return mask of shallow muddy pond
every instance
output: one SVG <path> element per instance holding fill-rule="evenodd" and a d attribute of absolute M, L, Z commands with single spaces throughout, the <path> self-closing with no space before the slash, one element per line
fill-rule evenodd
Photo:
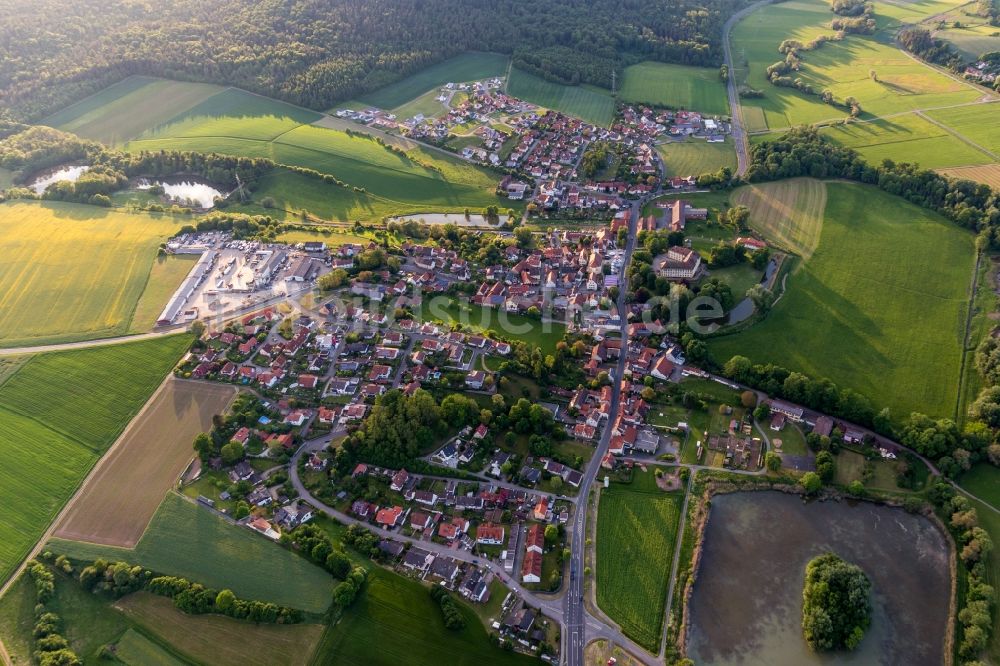
<path fill-rule="evenodd" d="M 203 209 L 209 209 L 214 207 L 215 198 L 223 196 L 220 191 L 210 185 L 188 179 L 141 179 L 136 188 L 140 190 L 147 190 L 156 185 L 163 188 L 165 196 L 172 202 L 183 204 L 191 203 L 196 207 Z"/>
<path fill-rule="evenodd" d="M 948 547 L 944 536 L 928 519 L 899 510 L 867 503 L 828 502 L 804 504 L 799 497 L 772 491 L 715 495 L 706 529 L 702 558 L 691 601 L 688 652 L 696 664 L 724 666 L 877 665 L 935 666 L 942 663 L 951 591 Z M 812 557 L 830 551 L 860 566 L 872 580 L 873 623 L 858 649 L 851 653 L 817 654 L 811 651 L 801 634 L 802 589 L 805 566 Z"/>
<path fill-rule="evenodd" d="M 81 174 L 88 170 L 89 166 L 64 166 L 44 173 L 29 185 L 29 186 L 35 193 L 41 195 L 50 184 L 61 181 L 65 181 L 74 182 L 78 180 Z"/>

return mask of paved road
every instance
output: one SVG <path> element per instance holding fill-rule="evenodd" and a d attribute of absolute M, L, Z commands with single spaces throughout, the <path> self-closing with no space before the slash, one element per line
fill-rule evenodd
<path fill-rule="evenodd" d="M 730 39 L 730 32 L 732 27 L 743 18 L 757 9 L 773 2 L 775 0 L 762 0 L 745 8 L 731 16 L 724 25 L 722 38 L 725 62 L 729 71 L 727 79 L 727 92 L 731 111 L 732 125 L 732 134 L 737 154 L 737 168 L 736 175 L 743 176 L 747 172 L 749 164 L 749 145 L 742 112 L 735 74 L 735 70 Z"/>
<path fill-rule="evenodd" d="M 636 244 L 638 221 L 644 199 L 633 204 L 625 253 L 621 272 L 617 306 L 620 318 L 622 348 L 617 367 L 608 417 L 596 450 L 589 463 L 579 490 L 579 497 L 583 499 L 574 515 L 569 533 L 571 540 L 570 580 L 566 595 L 562 636 L 564 661 L 569 666 L 584 666 L 584 649 L 587 642 L 585 618 L 587 614 L 584 604 L 584 568 L 586 501 L 592 484 L 600 469 L 601 462 L 608 449 L 612 430 L 611 426 L 616 420 L 620 406 L 621 388 L 627 358 L 628 336 L 626 293 L 626 275 L 631 256 Z"/>

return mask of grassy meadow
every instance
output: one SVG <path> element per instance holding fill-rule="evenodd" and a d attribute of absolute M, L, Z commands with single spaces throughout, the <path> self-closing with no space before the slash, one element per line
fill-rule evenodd
<path fill-rule="evenodd" d="M 467 52 L 423 69 L 416 73 L 358 98 L 364 105 L 393 110 L 400 116 L 398 109 L 429 91 L 450 83 L 468 82 L 505 75 L 509 60 L 509 56 L 487 52 Z"/>
<path fill-rule="evenodd" d="M 596 569 L 597 603 L 622 629 L 624 633 L 654 653 L 658 651 L 663 624 L 666 598 L 683 497 L 681 493 L 665 493 L 658 488 L 652 472 L 640 472 L 637 468 L 632 484 L 612 483 L 608 489 L 601 491 L 598 514 L 596 543 L 597 555 Z"/>
<path fill-rule="evenodd" d="M 159 316 L 166 304 L 193 268 L 198 259 L 197 255 L 167 255 L 156 257 L 152 264 L 147 284 L 135 307 L 129 332 L 140 333 L 148 331 L 154 327 Z"/>
<path fill-rule="evenodd" d="M 739 353 L 757 362 L 771 362 L 854 389 L 869 397 L 877 407 L 889 406 L 893 417 L 900 420 L 914 410 L 941 417 L 954 417 L 958 388 L 964 320 L 973 263 L 972 236 L 935 214 L 868 186 L 827 182 L 827 197 L 818 244 L 813 254 L 787 281 L 788 290 L 764 321 L 743 332 L 709 340 L 710 351 L 722 362 Z M 793 225 L 787 236 L 806 235 L 813 232 L 797 232 Z"/>
<path fill-rule="evenodd" d="M 118 336 L 129 331 L 138 302 L 148 287 L 150 296 L 144 301 L 142 317 L 146 318 L 150 310 L 156 309 L 155 317 L 168 298 L 153 304 L 172 284 L 173 276 L 150 275 L 159 244 L 177 231 L 182 221 L 167 215 L 133 214 L 92 206 L 54 202 L 10 202 L 0 204 L 0 347 L 46 344 Z"/>
<path fill-rule="evenodd" d="M 414 316 L 424 321 L 440 321 L 446 324 L 457 323 L 474 330 L 491 331 L 503 339 L 518 340 L 537 346 L 546 354 L 554 352 L 556 345 L 565 335 L 565 323 L 545 322 L 522 315 L 477 305 L 472 303 L 456 301 L 452 299 L 445 304 L 435 301 L 426 301 L 427 311 L 417 311 Z"/>
<path fill-rule="evenodd" d="M 393 150 L 362 133 L 349 134 L 341 121 L 332 121 L 307 110 L 234 89 L 227 89 L 127 143 L 127 150 L 195 150 L 273 159 L 282 164 L 303 167 L 336 176 L 358 190 L 339 187 L 280 170 L 265 177 L 253 193 L 256 198 L 273 197 L 284 209 L 307 209 L 314 214 L 327 215 L 339 220 L 376 220 L 390 213 L 456 211 L 501 203 L 494 193 L 497 177 L 490 172 L 445 154 L 407 142 L 388 140 L 401 149 Z"/>
<path fill-rule="evenodd" d="M 129 561 L 165 574 L 182 576 L 218 589 L 229 588 L 242 598 L 265 600 L 315 613 L 323 613 L 330 604 L 333 579 L 320 568 L 245 528 L 232 525 L 210 511 L 171 492 L 166 496 L 134 550 L 58 539 L 50 541 L 49 550 L 80 559 L 112 558 Z"/>
<path fill-rule="evenodd" d="M 457 632 L 445 629 L 440 609 L 431 598 L 427 587 L 417 582 L 375 567 L 371 572 L 364 592 L 336 625 L 328 630 L 312 663 L 334 663 L 345 666 L 393 666 L 403 663 L 414 666 L 437 666 L 444 664 L 459 666 L 479 666 L 483 664 L 506 666 L 537 663 L 535 659 L 501 650 L 491 645 L 484 627 L 474 612 L 462 600 L 456 600 L 467 621 L 465 628 Z"/>
<path fill-rule="evenodd" d="M 878 34 L 873 36 L 849 35 L 841 42 L 829 42 L 816 50 L 804 53 L 802 69 L 795 74 L 819 90 L 829 89 L 840 102 L 851 96 L 859 100 L 866 117 L 881 116 L 924 108 L 972 102 L 984 94 L 971 86 L 957 81 L 908 57 L 892 44 L 887 35 Z M 818 96 L 809 96 L 792 89 L 772 86 L 766 79 L 766 68 L 781 58 L 777 50 L 783 40 L 794 38 L 806 43 L 819 36 L 832 34 L 829 24 L 832 16 L 828 2 L 820 0 L 793 0 L 764 7 L 748 16 L 734 27 L 731 38 L 737 78 L 766 93 L 764 98 L 743 100 L 744 109 L 760 109 L 768 129 L 778 129 L 803 124 L 842 118 L 844 111 L 821 102 Z M 876 17 L 887 5 L 880 2 L 876 8 Z M 875 71 L 877 81 L 869 75 Z"/>
<path fill-rule="evenodd" d="M 609 91 L 593 87 L 571 86 L 550 82 L 519 69 L 513 68 L 508 79 L 506 92 L 511 95 L 548 109 L 559 111 L 597 125 L 609 126 L 614 116 L 614 101 Z"/>
<path fill-rule="evenodd" d="M 730 112 L 725 84 L 720 80 L 718 69 L 654 62 L 642 62 L 625 68 L 618 97 L 624 102 L 640 103 L 699 111 L 707 114 L 728 116 Z"/>
<path fill-rule="evenodd" d="M 0 527 L 7 536 L 0 544 L 0 580 L 4 580 L 33 546 L 92 467 L 139 410 L 191 342 L 188 336 L 174 336 L 112 346 L 34 355 L 0 386 L 0 453 L 5 464 L 0 468 L 0 504 L 7 509 L 0 517 Z"/>
<path fill-rule="evenodd" d="M 936 32 L 935 36 L 952 44 L 962 55 L 966 59 L 971 61 L 986 53 L 1000 50 L 1000 28 L 986 24 L 969 24 L 970 17 L 962 16 L 960 20 L 964 26 L 960 28 L 951 28 Z M 979 21 L 985 20 L 977 17 Z"/>
<path fill-rule="evenodd" d="M 701 140 L 690 140 L 660 144 L 655 147 L 665 166 L 665 174 L 670 177 L 684 177 L 717 171 L 726 165 L 735 171 L 737 164 L 736 154 L 732 140 L 728 139 L 723 143 L 711 143 Z"/>
<path fill-rule="evenodd" d="M 897 162 L 915 162 L 926 168 L 942 168 L 990 163 L 994 160 L 988 153 L 964 142 L 951 131 L 916 114 L 906 114 L 885 119 L 827 127 L 822 130 L 823 134 L 837 144 L 854 149 L 869 163 L 877 165 L 887 158 Z M 963 111 L 967 109 L 981 113 L 981 107 L 977 105 L 958 109 Z"/>
<path fill-rule="evenodd" d="M 207 84 L 172 81 L 140 76 L 131 76 L 42 120 L 40 124 L 50 126 L 110 145 L 119 145 L 140 134 L 203 102 L 223 90 L 220 86 Z"/>
<path fill-rule="evenodd" d="M 935 110 L 927 112 L 928 116 L 934 120 L 947 126 L 957 135 L 974 143 L 982 149 L 995 155 L 978 163 L 995 162 L 999 160 L 995 157 L 1000 151 L 1000 102 L 990 104 L 969 106 Z"/>

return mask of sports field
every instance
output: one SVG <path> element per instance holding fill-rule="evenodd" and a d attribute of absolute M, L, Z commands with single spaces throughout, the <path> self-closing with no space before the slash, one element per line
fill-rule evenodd
<path fill-rule="evenodd" d="M 192 443 L 196 435 L 211 429 L 214 416 L 223 413 L 235 395 L 236 389 L 231 386 L 189 382 L 171 378 L 130 425 L 119 445 L 104 459 L 55 528 L 54 535 L 61 538 L 130 548 L 135 546 L 167 491 L 173 486 L 193 456 Z"/>
<path fill-rule="evenodd" d="M 768 183 L 744 186 L 735 191 L 732 197 L 732 204 L 746 206 L 751 210 L 750 221 L 752 227 L 770 241 L 807 259 L 811 257 L 819 242 L 827 199 L 827 187 L 822 181 L 805 178 L 797 178 Z"/>
<path fill-rule="evenodd" d="M 208 509 L 169 491 L 136 547 L 128 549 L 60 539 L 52 539 L 47 547 L 54 552 L 89 561 L 100 557 L 128 561 L 164 574 L 181 576 L 217 589 L 228 588 L 241 598 L 265 600 L 315 613 L 323 613 L 331 602 L 333 579 L 322 570 L 301 557 L 244 528 L 230 524 Z"/>
<path fill-rule="evenodd" d="M 505 651 L 491 645 L 483 625 L 472 610 L 456 597 L 466 621 L 466 627 L 459 631 L 449 631 L 444 626 L 440 608 L 431 598 L 428 589 L 417 582 L 378 568 L 372 568 L 364 591 L 336 625 L 328 630 L 313 663 L 335 663 L 339 666 L 394 666 L 401 664 L 416 666 L 439 666 L 443 664 L 459 666 L 506 666 L 535 664 L 537 659 Z"/>
<path fill-rule="evenodd" d="M 683 495 L 679 493 L 665 493 L 657 487 L 652 472 L 636 472 L 632 484 L 614 483 L 600 494 L 596 541 L 597 558 L 596 567 L 597 603 L 622 629 L 624 633 L 652 652 L 658 652 L 663 625 L 667 590 L 670 576 Z"/>
<path fill-rule="evenodd" d="M 841 101 L 851 96 L 858 99 L 867 118 L 919 109 L 971 102 L 983 95 L 982 91 L 952 79 L 910 58 L 880 36 L 851 35 L 839 42 L 829 42 L 816 50 L 804 53 L 802 69 L 795 74 L 819 90 L 828 89 Z M 765 92 L 765 98 L 742 100 L 745 109 L 762 109 L 768 128 L 773 129 L 842 118 L 845 110 L 822 103 L 818 96 L 809 96 L 789 88 L 772 86 L 766 79 L 766 68 L 780 58 L 777 48 L 783 40 L 792 39 L 808 42 L 821 35 L 831 35 L 829 3 L 822 0 L 793 0 L 759 9 L 737 24 L 732 33 L 733 55 L 737 65 L 736 75 L 741 82 L 747 77 L 747 68 L 740 63 L 748 62 L 749 72 L 748 85 Z M 877 82 L 869 75 L 872 70 L 876 72 Z"/>
<path fill-rule="evenodd" d="M 278 625 L 270 624 L 256 624 L 219 615 L 187 615 L 177 610 L 170 599 L 139 591 L 114 603 L 114 607 L 124 613 L 127 618 L 196 662 L 224 666 L 267 666 L 280 663 L 292 666 L 307 664 L 323 631 L 323 625 L 313 624 Z"/>
<path fill-rule="evenodd" d="M 174 116 L 199 104 L 224 89 L 217 85 L 172 81 L 140 76 L 131 76 L 112 86 L 42 120 L 40 124 L 53 127 L 111 145 L 119 145 L 149 129 L 167 121 Z"/>
<path fill-rule="evenodd" d="M 92 206 L 54 202 L 9 202 L 0 205 L 0 347 L 45 344 L 117 336 L 129 331 L 136 305 L 146 288 L 158 245 L 180 228 L 179 218 L 163 215 L 133 214 Z"/>
<path fill-rule="evenodd" d="M 739 334 L 709 340 L 710 351 L 721 363 L 738 353 L 758 362 L 770 362 L 817 377 L 825 377 L 868 396 L 877 407 L 888 406 L 897 420 L 916 410 L 937 417 L 954 417 L 958 387 L 965 313 L 974 257 L 972 235 L 930 212 L 866 185 L 827 182 L 827 199 L 818 246 L 811 257 L 787 281 L 788 290 L 763 322 Z"/>
<path fill-rule="evenodd" d="M 711 143 L 701 140 L 689 140 L 656 145 L 656 149 L 665 163 L 665 175 L 683 177 L 713 172 L 725 166 L 735 169 L 737 165 L 736 155 L 732 140 L 728 139 L 723 143 Z"/>
<path fill-rule="evenodd" d="M 725 84 L 720 80 L 718 69 L 653 62 L 644 62 L 626 67 L 618 96 L 622 101 L 698 111 L 708 114 L 728 116 L 730 112 Z"/>
<path fill-rule="evenodd" d="M 423 148 L 411 142 L 389 138 L 385 140 L 402 148 L 405 154 L 387 148 L 364 133 L 347 134 L 344 122 L 272 100 L 229 88 L 127 144 L 127 150 L 194 150 L 272 159 L 280 163 L 307 168 L 333 175 L 361 191 L 338 187 L 300 176 L 293 178 L 286 173 L 266 176 L 253 195 L 259 199 L 268 195 L 280 201 L 283 208 L 306 209 L 317 214 L 326 209 L 339 220 L 378 219 L 391 212 L 428 211 L 457 211 L 502 203 L 495 194 L 496 175 L 441 152 Z M 304 186 L 303 191 L 284 188 L 291 179 Z M 330 197 L 330 204 L 315 204 Z"/>
<path fill-rule="evenodd" d="M 512 68 L 507 84 L 507 93 L 511 95 L 548 109 L 559 111 L 577 117 L 594 124 L 602 126 L 609 126 L 614 116 L 614 100 L 608 91 L 597 88 L 577 86 L 569 86 L 550 82 L 516 68 Z"/>
<path fill-rule="evenodd" d="M 450 82 L 455 83 L 475 81 L 504 75 L 510 58 L 506 55 L 484 52 L 467 52 L 423 69 L 415 74 L 358 98 L 364 104 L 384 109 L 396 109 L 429 91 Z"/>
<path fill-rule="evenodd" d="M 6 509 L 0 515 L 0 528 L 6 536 L 0 543 L 0 580 L 4 580 L 40 537 L 91 468 L 144 403 L 191 342 L 188 336 L 174 336 L 113 346 L 35 355 L 0 387 L 0 453 L 4 462 L 0 469 L 0 505 Z"/>

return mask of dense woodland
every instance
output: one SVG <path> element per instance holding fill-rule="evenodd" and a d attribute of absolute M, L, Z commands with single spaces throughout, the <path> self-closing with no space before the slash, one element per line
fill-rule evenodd
<path fill-rule="evenodd" d="M 364 2 L 349 0 L 207 0 L 178 0 L 168 3 L 114 0 L 40 0 L 27 11 L 14 0 L 0 0 L 0 96 L 18 119 L 37 119 L 128 75 L 139 74 L 230 84 L 318 109 L 377 88 L 462 51 L 479 50 L 515 54 L 517 63 L 550 79 L 607 85 L 611 66 L 641 59 L 716 65 L 721 61 L 721 25 L 741 2 L 737 0 L 379 0 Z"/>

